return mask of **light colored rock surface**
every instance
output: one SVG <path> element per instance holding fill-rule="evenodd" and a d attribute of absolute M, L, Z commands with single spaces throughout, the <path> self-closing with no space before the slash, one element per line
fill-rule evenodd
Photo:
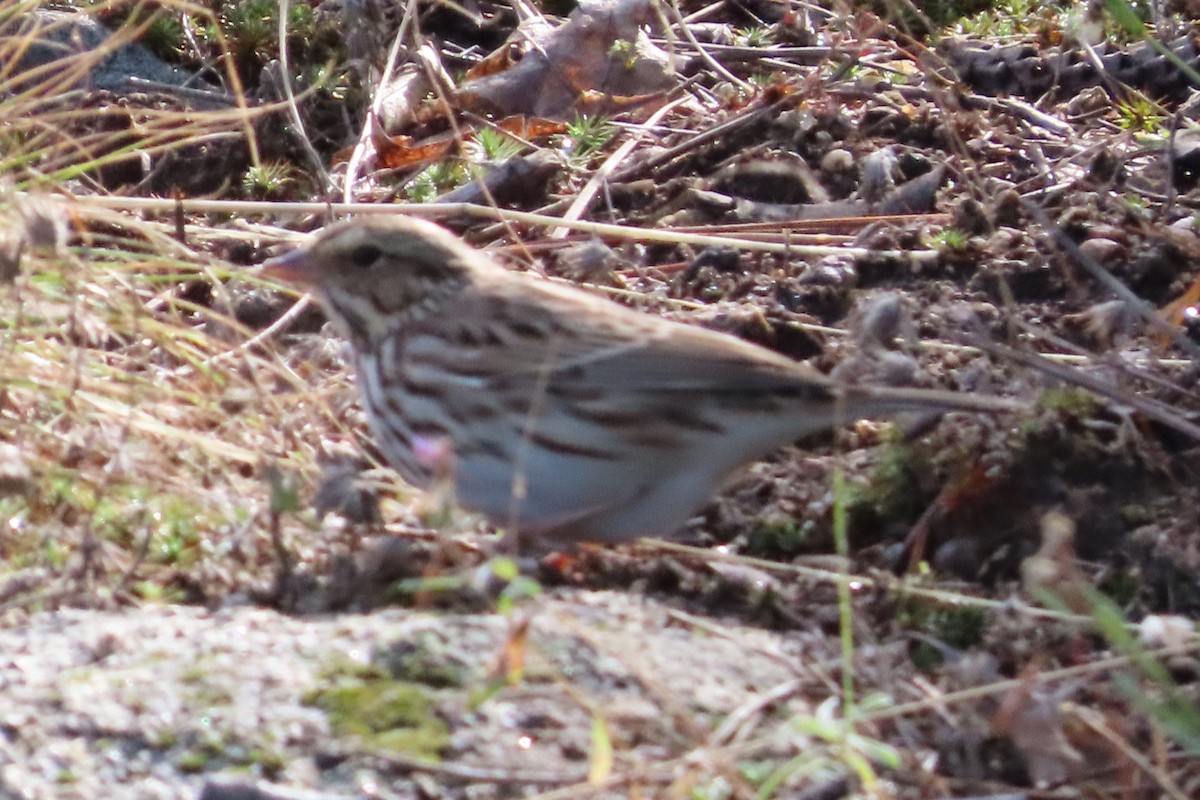
<path fill-rule="evenodd" d="M 510 620 L 497 615 L 442 614 L 393 609 L 375 613 L 304 619 L 247 607 L 212 612 L 190 607 L 151 607 L 108 612 L 68 610 L 8 619 L 0 631 L 0 798 L 194 798 L 211 778 L 259 779 L 267 762 L 272 785 L 352 796 L 371 782 L 402 798 L 435 787 L 440 796 L 514 796 L 581 778 L 587 773 L 596 714 L 603 718 L 615 747 L 615 774 L 687 754 L 734 710 L 794 677 L 806 645 L 792 633 L 788 641 L 761 630 L 724 625 L 707 631 L 672 620 L 670 610 L 642 597 L 610 593 L 575 593 L 537 600 L 530 630 L 525 679 L 475 706 L 471 698 L 486 688 L 510 631 Z M 325 712 L 304 703 L 305 695 L 325 685 L 331 670 L 369 662 L 374 652 L 404 651 L 415 642 L 461 668 L 462 687 L 430 690 L 436 710 L 449 726 L 451 744 L 443 759 L 448 772 L 414 772 L 365 752 L 356 742 L 335 739 Z M 532 782 L 486 780 L 488 773 L 523 773 L 542 779 Z"/>

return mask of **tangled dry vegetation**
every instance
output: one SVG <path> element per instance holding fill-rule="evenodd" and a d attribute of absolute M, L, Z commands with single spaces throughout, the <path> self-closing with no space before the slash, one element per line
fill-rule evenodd
<path fill-rule="evenodd" d="M 0 521 L 0 797 L 284 797 L 287 787 L 383 797 L 881 797 L 986 796 L 1196 797 L 1200 792 L 1195 616 L 1200 612 L 1200 516 L 1195 327 L 1200 299 L 1195 143 L 1186 108 L 1100 81 L 1042 97 L 982 97 L 946 73 L 948 33 L 1065 46 L 1087 25 L 1124 47 L 1135 38 L 1118 3 L 1092 21 L 1051 4 L 914 10 L 902 3 L 822 10 L 785 2 L 658 2 L 527 3 L 101 2 L 82 10 L 0 0 Z M 927 383 L 1030 400 L 1025 416 L 863 423 L 756 464 L 683 531 L 685 542 L 576 553 L 493 595 L 472 588 L 490 533 L 439 495 L 421 497 L 377 464 L 339 348 L 316 309 L 255 277 L 255 264 L 334 215 L 402 212 L 434 217 L 518 268 L 584 284 L 643 309 L 737 334 L 853 379 Z"/>

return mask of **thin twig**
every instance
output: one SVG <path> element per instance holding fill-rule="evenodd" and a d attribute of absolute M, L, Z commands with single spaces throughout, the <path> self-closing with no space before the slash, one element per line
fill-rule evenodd
<path fill-rule="evenodd" d="M 290 117 L 295 128 L 295 135 L 301 144 L 310 163 L 317 172 L 326 191 L 331 192 L 336 189 L 335 183 L 325 167 L 322 159 L 316 150 L 307 134 L 292 85 L 287 37 L 287 24 L 291 0 L 279 0 L 278 23 L 277 28 L 281 82 L 284 92 Z"/>
<path fill-rule="evenodd" d="M 973 346 L 998 358 L 1025 366 L 1070 384 L 1084 388 L 1098 395 L 1128 406 L 1165 425 L 1200 441 L 1200 427 L 1188 421 L 1169 407 L 1155 400 L 1131 394 L 1108 382 L 1065 364 L 1053 362 L 1035 353 L 1027 353 L 977 336 L 972 342 Z"/>
<path fill-rule="evenodd" d="M 282 315 L 273 323 L 252 337 L 242 342 L 233 349 L 214 355 L 202 362 L 204 366 L 212 366 L 223 363 L 235 356 L 242 354 L 259 346 L 271 340 L 281 331 L 286 329 L 302 314 L 311 306 L 312 298 L 310 294 L 306 294 L 301 297 Z"/>
<path fill-rule="evenodd" d="M 1044 210 L 1035 203 L 1022 199 L 1022 207 L 1033 219 L 1049 233 L 1056 244 L 1106 288 L 1124 302 L 1152 327 L 1168 336 L 1175 344 L 1194 358 L 1200 358 L 1200 347 L 1174 326 L 1162 319 L 1155 308 L 1133 292 L 1093 258 L 1084 253 L 1070 236 L 1051 220 Z"/>

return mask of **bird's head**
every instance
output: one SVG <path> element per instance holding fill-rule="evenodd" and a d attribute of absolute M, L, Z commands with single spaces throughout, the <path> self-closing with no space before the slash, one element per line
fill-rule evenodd
<path fill-rule="evenodd" d="M 425 220 L 399 216 L 377 216 L 334 224 L 320 231 L 311 242 L 285 255 L 265 262 L 261 275 L 312 290 L 348 330 L 353 339 L 374 339 L 419 314 L 438 313 L 437 305 L 468 282 L 468 262 L 478 254 L 448 231 Z"/>

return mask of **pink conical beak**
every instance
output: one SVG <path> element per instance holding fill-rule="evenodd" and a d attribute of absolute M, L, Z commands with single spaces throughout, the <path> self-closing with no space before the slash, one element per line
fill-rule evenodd
<path fill-rule="evenodd" d="M 260 270 L 261 275 L 268 278 L 288 283 L 305 285 L 317 283 L 319 276 L 319 264 L 309 249 L 299 248 L 279 257 L 265 261 Z"/>

